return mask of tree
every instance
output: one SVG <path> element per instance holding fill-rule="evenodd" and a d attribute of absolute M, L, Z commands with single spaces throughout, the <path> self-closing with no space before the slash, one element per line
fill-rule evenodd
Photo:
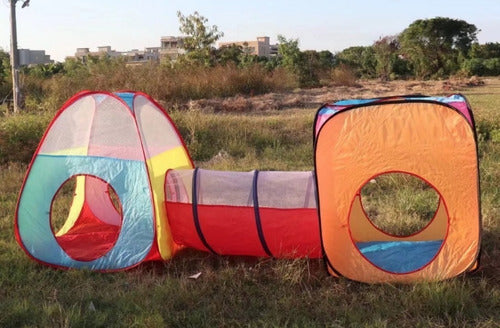
<path fill-rule="evenodd" d="M 10 58 L 9 53 L 5 52 L 1 47 L 0 49 L 0 84 L 2 84 L 2 82 L 7 80 L 10 76 Z"/>
<path fill-rule="evenodd" d="M 301 63 L 301 53 L 299 47 L 299 39 L 287 39 L 282 35 L 278 35 L 277 40 L 278 38 L 278 53 L 281 58 L 281 65 L 288 70 L 294 73 L 298 73 Z"/>
<path fill-rule="evenodd" d="M 309 87 L 318 85 L 319 79 L 317 72 L 317 68 L 319 65 L 319 57 L 317 51 L 309 51 L 301 52 L 299 48 L 299 39 L 286 39 L 283 35 L 278 35 L 278 53 L 281 59 L 280 65 L 297 77 L 300 86 L 305 87 Z"/>
<path fill-rule="evenodd" d="M 207 66 L 213 65 L 215 61 L 213 47 L 214 43 L 220 39 L 224 34 L 218 30 L 217 25 L 207 26 L 208 20 L 196 11 L 192 14 L 188 16 L 184 16 L 179 10 L 177 13 L 180 23 L 180 27 L 179 28 L 180 32 L 186 36 L 183 40 L 183 48 L 187 51 L 185 56 L 188 61 L 200 63 Z"/>
<path fill-rule="evenodd" d="M 319 58 L 319 65 L 324 69 L 329 69 L 334 67 L 336 63 L 336 59 L 335 55 L 331 52 L 327 50 L 323 50 L 318 53 Z"/>
<path fill-rule="evenodd" d="M 472 43 L 477 40 L 477 33 L 479 32 L 475 25 L 470 24 L 463 20 L 439 17 L 431 19 L 419 20 L 415 21 L 401 33 L 399 38 L 402 54 L 407 58 L 414 70 L 415 75 L 420 78 L 425 78 L 433 76 L 444 76 L 458 70 L 460 58 L 466 58 Z"/>
<path fill-rule="evenodd" d="M 389 80 L 394 69 L 395 62 L 398 57 L 399 44 L 397 38 L 393 36 L 386 36 L 376 41 L 373 45 L 373 49 L 375 54 L 376 64 L 376 70 L 378 77 L 384 80 Z"/>
<path fill-rule="evenodd" d="M 242 48 L 241 46 L 242 51 L 240 56 L 239 59 L 239 63 L 240 67 L 248 67 L 254 65 L 258 60 L 258 56 L 253 54 L 254 50 L 254 49 L 251 48 L 247 42 L 244 42 Z"/>
<path fill-rule="evenodd" d="M 476 43 L 472 44 L 471 48 L 469 52 L 469 55 L 471 59 L 478 58 L 485 59 L 496 58 L 500 58 L 500 43 L 496 42 L 497 43 L 488 43 L 482 44 Z"/>
<path fill-rule="evenodd" d="M 349 67 L 356 72 L 357 77 L 372 78 L 376 76 L 376 68 L 377 62 L 375 56 L 375 52 L 373 47 L 356 46 L 354 47 L 350 47 L 345 49 L 336 55 L 338 64 Z"/>
<path fill-rule="evenodd" d="M 10 58 L 9 53 L 5 52 L 0 47 L 0 104 L 11 94 L 12 90 L 12 80 L 11 75 Z"/>
<path fill-rule="evenodd" d="M 242 46 L 234 44 L 230 44 L 230 45 L 223 46 L 218 49 L 216 55 L 218 63 L 222 65 L 226 65 L 230 63 L 235 63 L 233 64 L 238 65 L 240 62 L 241 57 L 243 53 Z"/>
<path fill-rule="evenodd" d="M 301 53 L 302 59 L 300 70 L 300 81 L 303 86 L 308 86 L 313 87 L 319 85 L 320 75 L 322 70 L 319 53 L 314 50 L 307 50 Z"/>

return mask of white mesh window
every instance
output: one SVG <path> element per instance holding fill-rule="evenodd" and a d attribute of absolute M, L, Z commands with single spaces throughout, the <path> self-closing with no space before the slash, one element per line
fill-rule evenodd
<path fill-rule="evenodd" d="M 88 146 L 90 130 L 95 109 L 95 100 L 93 95 L 88 95 L 77 100 L 62 112 L 57 118 L 53 124 L 45 138 L 44 142 L 40 150 L 40 154 L 52 154 L 56 153 L 63 154 L 78 154 L 83 155 L 87 153 L 87 146 Z"/>
<path fill-rule="evenodd" d="M 88 154 L 94 156 L 111 157 L 123 159 L 138 160 L 143 160 L 143 156 L 142 149 L 138 134 L 138 130 L 133 117 L 129 109 L 121 102 L 117 99 L 113 97 L 105 95 L 95 99 L 100 100 L 96 104 L 95 116 L 92 125 Z"/>
<path fill-rule="evenodd" d="M 299 172 L 263 171 L 259 172 L 258 183 L 258 195 L 259 207 L 280 208 L 316 208 L 315 187 L 315 182 L 313 172 Z"/>
<path fill-rule="evenodd" d="M 142 138 L 147 158 L 149 158 L 171 149 L 183 145 L 173 125 L 157 106 L 144 96 L 136 96 L 134 99 L 134 108 L 137 121 L 140 128 Z"/>
<path fill-rule="evenodd" d="M 165 188 L 166 200 L 169 202 L 192 203 L 192 183 L 194 171 L 193 168 L 189 170 L 170 170 L 167 172 Z"/>
<path fill-rule="evenodd" d="M 315 183 L 313 172 L 301 172 L 259 171 L 257 187 L 259 207 L 278 208 L 316 208 Z M 210 205 L 253 206 L 253 181 L 255 172 L 235 172 L 215 171 L 198 169 L 197 188 L 198 204 Z M 192 181 L 195 170 L 169 170 L 167 174 L 166 191 L 167 201 L 174 202 L 192 203 Z"/>
<path fill-rule="evenodd" d="M 209 205 L 249 206 L 253 206 L 253 197 L 252 188 L 254 172 L 236 172 L 214 171 L 199 169 L 198 174 L 197 188 L 198 192 L 198 204 Z"/>

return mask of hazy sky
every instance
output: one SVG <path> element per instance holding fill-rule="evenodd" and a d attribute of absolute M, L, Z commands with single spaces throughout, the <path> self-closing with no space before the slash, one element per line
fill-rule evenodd
<path fill-rule="evenodd" d="M 63 60 L 65 56 L 73 55 L 77 47 L 88 47 L 95 51 L 97 46 L 110 45 L 114 50 L 122 51 L 160 45 L 160 36 L 179 35 L 179 23 L 175 12 L 180 11 L 186 15 L 196 11 L 207 18 L 210 25 L 217 25 L 225 35 L 221 41 L 253 40 L 258 36 L 270 36 L 272 43 L 276 42 L 277 35 L 281 34 L 288 38 L 299 38 L 301 49 L 329 50 L 333 52 L 357 45 L 370 45 L 381 36 L 397 34 L 417 19 L 431 18 L 439 16 L 462 19 L 482 30 L 478 36 L 480 42 L 500 42 L 500 0 L 348 0 L 274 0 L 208 0 L 204 1 L 184 0 L 145 0 L 141 1 L 119 0 L 32 0 L 29 7 L 21 9 L 22 0 L 17 4 L 18 38 L 18 47 L 46 51 L 53 59 Z M 10 48 L 9 0 L 0 0 L 0 47 L 6 50 Z"/>

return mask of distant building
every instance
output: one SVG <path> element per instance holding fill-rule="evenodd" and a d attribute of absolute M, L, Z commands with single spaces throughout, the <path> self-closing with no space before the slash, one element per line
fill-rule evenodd
<path fill-rule="evenodd" d="M 183 48 L 184 44 L 184 37 L 167 36 L 163 36 L 161 39 L 160 57 L 167 56 L 172 60 L 176 60 L 180 55 L 185 54 L 185 49 Z"/>
<path fill-rule="evenodd" d="M 107 56 L 111 58 L 124 57 L 131 64 L 139 64 L 151 61 L 158 61 L 163 57 L 167 56 L 172 60 L 176 60 L 181 55 L 185 53 L 183 46 L 183 37 L 165 36 L 160 39 L 161 47 L 147 47 L 143 50 L 134 49 L 122 52 L 113 50 L 110 46 L 101 46 L 97 48 L 97 51 L 92 51 L 88 48 L 77 48 L 74 57 L 69 57 L 78 59 L 84 62 L 88 59 L 88 56 L 94 56 L 96 57 Z"/>
<path fill-rule="evenodd" d="M 143 50 L 134 49 L 124 52 L 121 53 L 122 56 L 126 57 L 128 62 L 133 63 L 140 63 L 152 61 L 158 61 L 160 58 L 159 50 L 160 52 L 160 47 L 148 47 Z"/>
<path fill-rule="evenodd" d="M 116 58 L 122 56 L 122 53 L 114 50 L 112 50 L 111 46 L 99 46 L 96 51 L 92 52 L 87 48 L 77 48 L 77 50 L 74 57 L 83 61 L 84 63 L 88 58 L 88 56 L 92 56 L 99 57 L 106 56 L 112 58 Z"/>
<path fill-rule="evenodd" d="M 41 64 L 49 64 L 54 62 L 54 61 L 50 59 L 50 55 L 46 55 L 45 51 L 43 50 L 18 49 L 19 61 L 19 65 L 21 66 L 25 66 Z"/>
<path fill-rule="evenodd" d="M 256 41 L 245 41 L 223 42 L 219 42 L 219 48 L 228 46 L 233 45 L 242 46 L 243 52 L 261 57 L 269 57 L 274 56 L 278 54 L 278 46 L 275 44 L 270 44 L 270 38 L 266 36 L 261 37 L 257 37 Z"/>

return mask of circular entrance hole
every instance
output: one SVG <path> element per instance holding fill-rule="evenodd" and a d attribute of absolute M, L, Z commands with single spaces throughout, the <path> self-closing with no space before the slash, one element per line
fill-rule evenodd
<path fill-rule="evenodd" d="M 425 228 L 431 221 L 434 217 L 439 205 L 439 194 L 433 187 L 423 180 L 410 174 L 404 173 L 385 173 L 374 178 L 364 185 L 361 190 L 361 198 L 362 206 L 367 216 L 375 227 L 387 234 L 400 237 L 406 237 L 417 233 Z"/>
<path fill-rule="evenodd" d="M 78 175 L 70 178 L 61 185 L 52 202 L 50 214 L 50 223 L 56 239 L 60 246 L 71 258 L 81 261 L 90 261 L 100 258 L 114 247 L 119 235 L 122 223 L 122 207 L 118 195 L 110 184 L 97 177 L 86 175 Z"/>
<path fill-rule="evenodd" d="M 439 252 L 446 237 L 447 229 L 446 222 L 447 218 L 446 207 L 439 209 L 440 198 L 439 194 L 431 185 L 419 178 L 410 174 L 402 173 L 387 173 L 375 177 L 363 186 L 361 190 L 361 203 L 366 216 L 376 228 L 387 236 L 379 234 L 365 235 L 358 238 L 353 235 L 357 247 L 363 257 L 379 268 L 388 272 L 402 274 L 414 272 L 423 268 L 434 259 Z M 437 210 L 443 211 L 438 215 Z M 434 219 L 438 221 L 431 224 Z"/>

